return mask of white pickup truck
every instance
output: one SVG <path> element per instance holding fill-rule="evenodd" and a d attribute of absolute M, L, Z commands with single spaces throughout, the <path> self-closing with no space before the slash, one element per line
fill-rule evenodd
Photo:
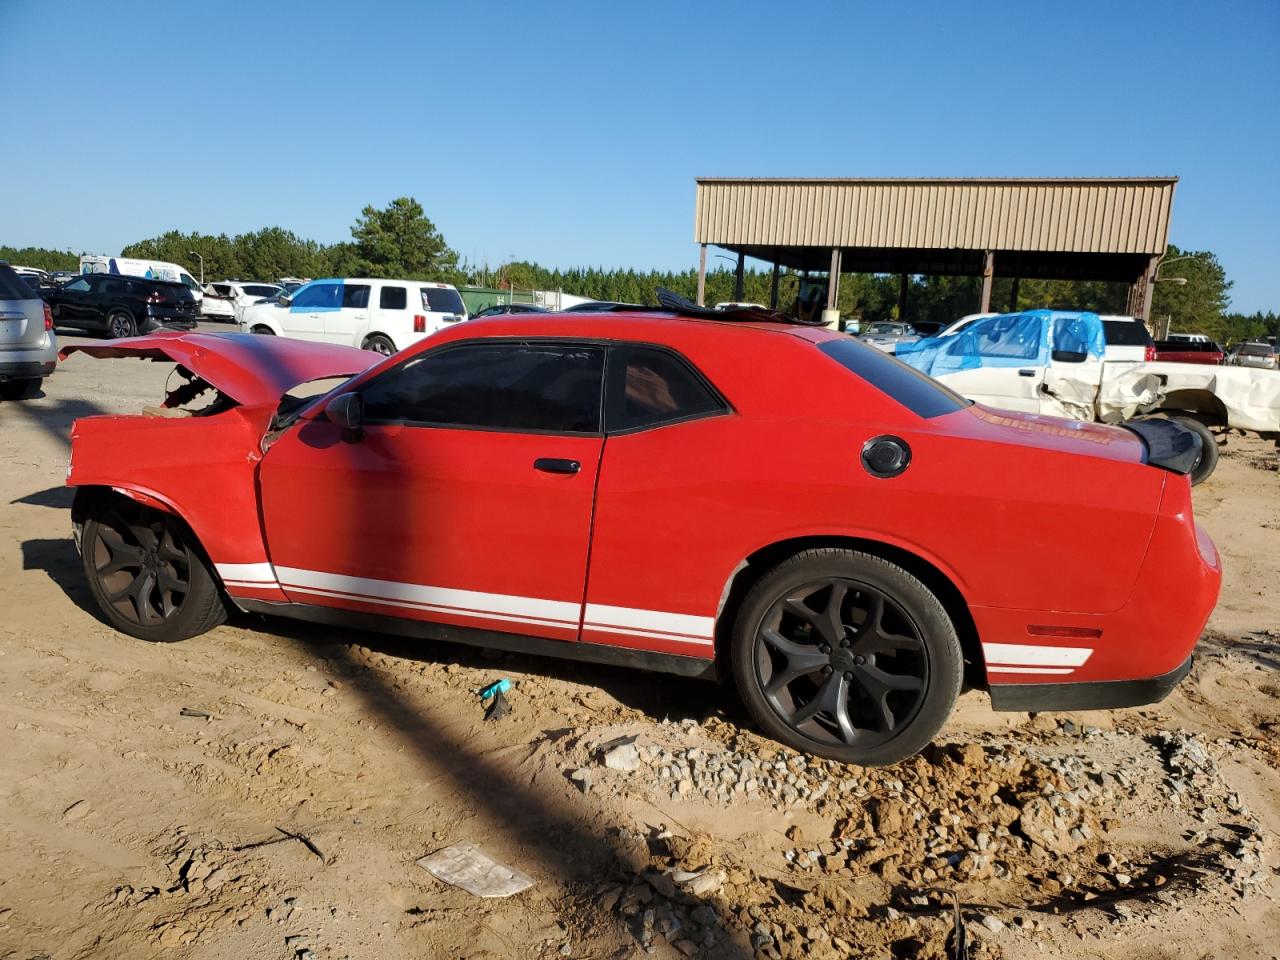
<path fill-rule="evenodd" d="M 1200 483 L 1212 473 L 1218 458 L 1218 441 L 1209 428 L 1235 428 L 1256 433 L 1280 444 L 1280 373 L 1270 370 L 1164 362 L 1107 362 L 1102 319 L 1095 313 L 1034 310 L 985 318 L 973 322 L 958 334 L 900 345 L 896 357 L 935 378 L 962 395 L 993 407 L 1089 421 L 1116 423 L 1153 415 L 1174 418 L 1201 435 L 1203 453 L 1192 473 L 1192 483 Z"/>

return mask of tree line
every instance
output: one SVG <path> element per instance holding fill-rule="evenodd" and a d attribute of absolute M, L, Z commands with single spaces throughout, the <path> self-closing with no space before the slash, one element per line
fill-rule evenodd
<path fill-rule="evenodd" d="M 235 235 L 172 231 L 127 245 L 119 255 L 175 262 L 198 270 L 201 256 L 206 280 L 230 278 L 272 280 L 284 277 L 360 276 L 429 280 L 523 290 L 558 290 L 594 299 L 633 303 L 655 303 L 654 290 L 661 285 L 693 300 L 696 295 L 697 270 L 667 271 L 599 267 L 549 268 L 522 260 L 491 267 L 466 263 L 449 245 L 416 199 L 402 196 L 381 209 L 367 205 L 351 226 L 351 240 L 325 245 L 278 226 Z M 1280 334 L 1280 316 L 1272 311 L 1247 315 L 1229 312 L 1230 281 L 1212 251 L 1184 251 L 1170 245 L 1153 297 L 1153 317 L 1170 320 L 1170 330 L 1203 333 L 1223 343 Z M 978 309 L 981 283 L 978 277 L 917 276 L 909 278 L 905 313 L 898 318 L 899 277 L 850 273 L 841 277 L 838 305 L 842 315 L 868 322 L 887 319 L 949 321 Z M 1124 313 L 1127 287 L 1121 282 L 1021 279 L 1018 286 L 1018 309 L 1042 307 Z M 78 270 L 79 256 L 70 251 L 0 246 L 0 259 L 48 270 Z M 706 303 L 735 300 L 733 270 L 717 268 L 706 274 Z M 772 279 L 770 270 L 745 270 L 743 300 L 768 304 Z M 779 305 L 789 307 L 799 296 L 802 276 L 788 269 L 779 277 Z M 1011 279 L 994 279 L 992 309 L 1011 308 Z"/>

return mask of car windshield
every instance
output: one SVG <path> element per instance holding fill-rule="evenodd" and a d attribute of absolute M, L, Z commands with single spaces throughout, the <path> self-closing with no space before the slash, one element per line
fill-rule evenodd
<path fill-rule="evenodd" d="M 282 430 L 293 424 L 303 412 L 311 406 L 316 400 L 329 394 L 349 381 L 353 377 L 328 377 L 315 380 L 306 381 L 293 387 L 280 399 L 272 425 L 272 430 Z"/>
<path fill-rule="evenodd" d="M 872 323 L 868 329 L 870 334 L 893 335 L 902 333 L 904 328 L 900 324 L 890 323 Z"/>

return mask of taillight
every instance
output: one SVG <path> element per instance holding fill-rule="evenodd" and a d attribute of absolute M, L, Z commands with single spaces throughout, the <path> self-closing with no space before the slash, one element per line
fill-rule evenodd
<path fill-rule="evenodd" d="M 46 331 L 52 331 L 54 328 L 52 313 L 49 304 L 43 304 L 44 322 L 44 327 Z"/>
<path fill-rule="evenodd" d="M 1144 360 L 1149 362 L 1157 360 L 1157 351 L 1155 345 L 1152 343 L 1148 343 L 1145 349 Z"/>
<path fill-rule="evenodd" d="M 426 317 L 423 315 L 415 315 L 413 329 L 415 333 L 424 333 L 426 330 Z"/>
<path fill-rule="evenodd" d="M 157 291 L 150 294 L 147 299 L 147 303 L 156 304 L 167 302 L 167 298 L 164 295 Z"/>

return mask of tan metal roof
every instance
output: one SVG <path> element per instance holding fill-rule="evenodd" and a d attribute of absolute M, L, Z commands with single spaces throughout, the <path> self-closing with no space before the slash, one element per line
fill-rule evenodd
<path fill-rule="evenodd" d="M 910 248 L 1140 254 L 1165 253 L 1176 177 L 1149 178 L 1057 179 L 798 179 L 697 178 L 695 242 L 737 247 Z"/>

